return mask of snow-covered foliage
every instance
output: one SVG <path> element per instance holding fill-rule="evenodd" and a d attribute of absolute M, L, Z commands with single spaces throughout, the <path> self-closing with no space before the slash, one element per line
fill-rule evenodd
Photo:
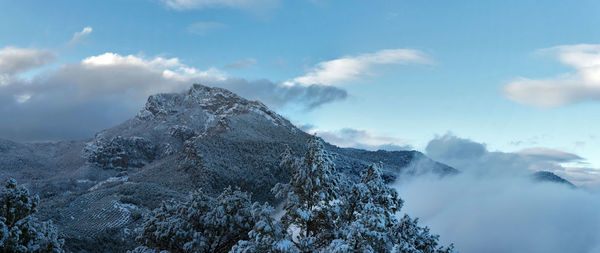
<path fill-rule="evenodd" d="M 230 252 L 233 253 L 259 252 L 272 253 L 297 252 L 294 244 L 284 231 L 280 224 L 272 218 L 273 208 L 269 206 L 265 205 L 262 206 L 256 203 L 253 209 L 256 211 L 256 223 L 252 229 L 248 234 L 250 239 L 238 241 L 238 244 L 233 247 Z"/>
<path fill-rule="evenodd" d="M 139 230 L 138 240 L 146 247 L 159 250 L 166 250 L 172 252 L 226 252 L 241 240 L 248 240 L 248 233 L 256 226 L 258 215 L 265 207 L 251 203 L 249 194 L 228 188 L 222 194 L 215 198 L 210 197 L 202 191 L 194 191 L 189 195 L 187 200 L 182 202 L 168 201 L 163 203 L 161 207 L 153 211 L 146 217 L 142 226 Z"/>
<path fill-rule="evenodd" d="M 31 195 L 26 187 L 17 185 L 15 179 L 9 179 L 0 192 L 0 252 L 63 252 L 62 248 L 64 243 L 63 239 L 59 239 L 58 232 L 51 222 L 41 222 L 33 215 L 37 210 L 40 198 L 36 195 Z"/>
<path fill-rule="evenodd" d="M 166 250 L 172 252 L 230 252 L 235 253 L 258 252 L 280 253 L 287 252 L 395 252 L 418 253 L 446 253 L 453 252 L 453 247 L 446 248 L 438 246 L 438 236 L 430 233 L 428 227 L 418 227 L 418 219 L 413 219 L 406 215 L 398 219 L 403 202 L 396 190 L 388 186 L 382 178 L 382 164 L 372 164 L 361 172 L 359 181 L 355 182 L 337 172 L 334 163 L 334 156 L 325 150 L 319 137 L 314 136 L 309 139 L 306 154 L 302 158 L 295 157 L 289 149 L 285 151 L 280 165 L 290 171 L 290 179 L 288 184 L 277 184 L 273 189 L 275 196 L 283 200 L 283 214 L 279 222 L 273 218 L 273 208 L 265 204 L 252 203 L 248 194 L 227 187 L 220 196 L 213 198 L 201 191 L 193 191 L 185 202 L 167 201 L 145 218 L 143 226 L 139 229 L 140 235 L 138 239 L 143 245 L 137 248 L 134 252 L 145 252 L 155 250 Z"/>
<path fill-rule="evenodd" d="M 129 167 L 141 167 L 152 161 L 155 155 L 155 147 L 152 142 L 142 137 L 127 137 L 117 136 L 109 139 L 107 139 L 100 137 L 96 137 L 94 141 L 87 144 L 84 150 L 84 155 L 90 163 L 96 164 L 101 167 L 107 169 L 116 169 L 121 170 L 126 169 Z"/>
<path fill-rule="evenodd" d="M 338 199 L 340 192 L 339 176 L 335 169 L 333 160 L 334 156 L 325 150 L 319 137 L 313 136 L 308 140 L 308 149 L 304 157 L 299 159 L 294 157 L 289 149 L 283 155 L 281 166 L 291 169 L 291 177 L 289 183 L 276 185 L 273 190 L 277 198 L 284 198 L 283 207 L 285 213 L 281 219 L 282 226 L 287 230 L 298 229 L 294 239 L 298 248 L 303 252 L 313 252 L 318 248 L 328 244 L 334 238 L 336 211 L 334 202 Z"/>
<path fill-rule="evenodd" d="M 401 219 L 396 218 L 403 204 L 397 192 L 386 184 L 382 178 L 382 164 L 372 164 L 361 172 L 360 182 L 349 187 L 339 203 L 341 212 L 339 216 L 338 233 L 339 237 L 331 243 L 327 251 L 336 252 L 395 252 L 428 253 L 452 252 L 452 245 L 448 248 L 438 247 L 438 236 L 429 234 L 429 229 L 417 226 L 417 219 L 411 219 L 407 214 Z"/>

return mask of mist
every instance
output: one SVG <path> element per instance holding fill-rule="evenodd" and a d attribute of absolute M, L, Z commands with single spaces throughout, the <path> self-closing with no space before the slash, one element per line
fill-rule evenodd
<path fill-rule="evenodd" d="M 427 147 L 427 154 L 460 170 L 460 174 L 441 178 L 429 174 L 397 181 L 394 186 L 405 201 L 403 211 L 414 217 L 419 217 L 422 224 L 429 226 L 433 232 L 439 234 L 442 244 L 454 243 L 459 251 L 465 253 L 488 252 L 546 252 L 551 253 L 574 252 L 600 252 L 600 197 L 598 193 L 582 187 L 572 188 L 567 185 L 553 182 L 541 182 L 532 180 L 530 168 L 537 164 L 546 164 L 561 167 L 555 157 L 534 156 L 538 159 L 526 160 L 523 153 L 512 153 L 490 152 L 482 144 L 450 135 L 446 135 L 432 140 Z M 504 159 L 495 159 L 499 156 L 507 156 L 516 159 L 517 163 Z"/>

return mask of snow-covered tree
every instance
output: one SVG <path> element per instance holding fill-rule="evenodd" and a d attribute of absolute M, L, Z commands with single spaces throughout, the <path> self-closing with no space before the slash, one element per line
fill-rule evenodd
<path fill-rule="evenodd" d="M 344 195 L 341 202 L 338 238 L 331 243 L 326 251 L 335 252 L 394 252 L 419 253 L 452 252 L 452 247 L 448 248 L 438 247 L 438 236 L 429 234 L 429 229 L 417 226 L 417 219 L 411 219 L 407 214 L 401 219 L 397 218 L 403 203 L 396 190 L 388 186 L 382 179 L 382 164 L 372 164 L 361 172 L 360 182 L 351 186 Z"/>
<path fill-rule="evenodd" d="M 407 215 L 398 219 L 403 202 L 396 191 L 385 183 L 382 177 L 382 164 L 372 164 L 361 172 L 360 180 L 356 182 L 338 173 L 334 166 L 334 156 L 325 150 L 320 139 L 313 135 L 308 142 L 308 150 L 302 158 L 295 157 L 289 149 L 284 152 L 281 166 L 290 170 L 290 181 L 286 184 L 277 184 L 273 189 L 276 197 L 282 199 L 283 214 L 280 221 L 273 219 L 273 208 L 266 204 L 252 203 L 248 194 L 228 188 L 217 198 L 212 198 L 201 191 L 192 192 L 185 202 L 167 201 L 146 217 L 138 239 L 143 245 L 132 251 L 138 253 L 165 250 L 172 252 L 221 252 L 242 253 L 265 252 L 269 253 L 330 252 L 346 253 L 363 252 L 436 253 L 453 253 L 453 247 L 445 248 L 438 246 L 438 236 L 430 233 L 428 228 L 418 226 L 418 219 L 412 219 Z"/>
<path fill-rule="evenodd" d="M 303 158 L 296 158 L 289 149 L 284 153 L 281 166 L 292 171 L 289 183 L 276 185 L 273 190 L 277 198 L 283 199 L 283 209 L 285 213 L 280 220 L 285 231 L 293 231 L 293 242 L 301 252 L 314 252 L 319 248 L 329 244 L 335 237 L 335 222 L 337 214 L 334 202 L 339 198 L 339 178 L 333 162 L 334 156 L 324 149 L 322 141 L 317 136 L 312 136 L 308 142 L 308 149 Z"/>
<path fill-rule="evenodd" d="M 144 219 L 138 239 L 144 247 L 160 250 L 167 250 L 171 252 L 228 252 L 239 240 L 248 240 L 248 233 L 256 225 L 255 210 L 259 207 L 252 203 L 249 194 L 228 187 L 216 198 L 212 198 L 202 191 L 195 191 L 191 193 L 186 201 L 179 202 L 173 201 L 166 201 L 158 208 L 154 210 Z"/>
<path fill-rule="evenodd" d="M 59 239 L 57 230 L 51 222 L 40 222 L 37 218 L 33 216 L 37 211 L 39 200 L 39 196 L 30 194 L 27 188 L 19 184 L 13 179 L 9 179 L 0 192 L 0 252 L 64 252 L 62 248 L 65 240 Z"/>
<path fill-rule="evenodd" d="M 275 253 L 290 253 L 297 252 L 297 250 L 289 237 L 282 228 L 279 223 L 274 220 L 272 216 L 273 214 L 273 208 L 267 205 L 260 205 L 256 203 L 254 208 L 257 221 L 253 228 L 249 233 L 249 239 L 240 241 L 232 248 L 231 253 L 250 253 L 254 252 Z"/>
<path fill-rule="evenodd" d="M 404 217 L 396 224 L 392 230 L 398 240 L 398 244 L 394 248 L 395 252 L 410 253 L 450 253 L 454 252 L 454 247 L 452 244 L 447 247 L 439 246 L 439 235 L 431 234 L 428 227 L 422 227 L 418 226 L 418 218 L 412 219 L 408 215 L 404 215 Z"/>

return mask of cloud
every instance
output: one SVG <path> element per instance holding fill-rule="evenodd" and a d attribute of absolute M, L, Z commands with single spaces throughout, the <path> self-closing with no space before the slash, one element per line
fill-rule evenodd
<path fill-rule="evenodd" d="M 600 251 L 600 195 L 580 189 L 572 189 L 566 185 L 548 182 L 542 183 L 534 181 L 526 177 L 517 177 L 509 175 L 481 176 L 467 172 L 441 179 L 429 177 L 415 178 L 411 181 L 399 183 L 396 187 L 405 203 L 402 211 L 419 218 L 421 223 L 430 227 L 432 232 L 440 235 L 441 244 L 454 243 L 457 251 L 464 253 L 477 253 L 481 252 L 500 253 L 536 252 L 554 253 L 571 252 L 593 253 Z"/>
<path fill-rule="evenodd" d="M 188 32 L 194 34 L 204 36 L 212 32 L 223 29 L 226 29 L 228 26 L 225 24 L 217 22 L 197 22 L 188 26 L 187 29 Z"/>
<path fill-rule="evenodd" d="M 347 96 L 345 91 L 337 88 L 323 86 L 289 87 L 266 80 L 249 81 L 230 77 L 225 73 L 215 68 L 200 70 L 182 63 L 179 58 L 148 57 L 137 55 L 122 55 L 110 52 L 85 58 L 79 62 L 64 65 L 46 71 L 26 80 L 16 76 L 0 88 L 0 118 L 9 119 L 0 124 L 0 137 L 21 141 L 54 140 L 88 138 L 98 131 L 118 124 L 133 116 L 141 109 L 149 95 L 164 92 L 179 92 L 189 88 L 193 82 L 226 88 L 248 98 L 258 100 L 275 109 L 291 106 L 296 106 L 311 109 L 330 102 L 343 99 Z M 16 72 L 14 67 L 10 67 L 12 73 Z M 20 67 L 20 71 L 28 68 Z M 25 64 L 29 66 L 40 64 Z"/>
<path fill-rule="evenodd" d="M 229 64 L 223 67 L 226 69 L 233 69 L 235 70 L 248 68 L 256 64 L 257 62 L 257 60 L 253 58 L 249 58 Z"/>
<path fill-rule="evenodd" d="M 516 153 L 524 156 L 536 159 L 559 162 L 571 162 L 576 161 L 583 160 L 583 158 L 577 155 L 570 153 L 565 152 L 558 150 L 540 147 L 532 148 L 524 149 Z"/>
<path fill-rule="evenodd" d="M 348 56 L 332 60 L 319 63 L 304 75 L 286 82 L 287 85 L 293 85 L 297 84 L 304 85 L 316 84 L 331 85 L 354 81 L 372 74 L 372 68 L 376 66 L 384 65 L 431 64 L 433 61 L 421 51 L 410 49 L 387 49 L 378 51 L 374 53 L 367 54 L 363 54 L 356 56 Z"/>
<path fill-rule="evenodd" d="M 29 49 L 25 48 L 5 47 L 0 50 L 0 85 L 5 84 L 15 75 L 43 66 L 50 64 L 56 59 L 56 55 L 52 52 L 48 50 Z"/>
<path fill-rule="evenodd" d="M 564 74 L 553 78 L 538 79 L 520 78 L 504 86 L 503 91 L 506 97 L 514 101 L 525 104 L 542 107 L 550 107 L 559 106 L 581 102 L 600 100 L 600 44 L 580 44 L 576 45 L 566 45 L 540 50 L 541 53 L 549 53 L 556 56 L 560 62 L 573 68 L 573 72 Z"/>
<path fill-rule="evenodd" d="M 262 9 L 269 9 L 273 8 L 277 6 L 279 2 L 278 0 L 163 0 L 164 3 L 170 8 L 177 10 L 197 10 L 213 8 L 228 8 L 255 11 Z"/>
<path fill-rule="evenodd" d="M 69 42 L 68 44 L 71 45 L 75 44 L 79 42 L 84 38 L 91 34 L 93 30 L 93 28 L 89 26 L 86 26 L 79 32 L 74 33 L 73 37 L 72 38 Z"/>
<path fill-rule="evenodd" d="M 432 232 L 440 235 L 441 244 L 454 243 L 458 251 L 463 253 L 494 252 L 543 252 L 550 253 L 573 252 L 600 252 L 600 215 L 597 211 L 600 207 L 600 192 L 594 192 L 592 188 L 583 188 L 573 189 L 564 184 L 534 181 L 530 176 L 533 170 L 553 170 L 570 181 L 585 185 L 598 186 L 598 170 L 590 168 L 572 168 L 560 164 L 564 162 L 575 162 L 583 160 L 579 156 L 558 150 L 546 148 L 531 148 L 512 153 L 487 151 L 486 145 L 448 134 L 431 140 L 426 148 L 427 156 L 460 169 L 462 173 L 441 179 L 428 174 L 412 178 L 404 177 L 397 181 L 395 187 L 406 202 L 402 211 L 419 218 L 422 224 L 429 226 Z"/>
<path fill-rule="evenodd" d="M 495 151 L 495 152 L 488 151 L 485 145 L 471 140 L 457 137 L 451 134 L 446 135 L 435 138 L 429 142 L 425 150 L 427 155 L 433 159 L 447 164 L 463 171 L 467 171 L 477 174 L 490 174 L 494 175 L 507 174 L 518 176 L 525 176 L 535 171 L 550 171 L 578 185 L 600 185 L 600 176 L 593 174 L 587 174 L 589 180 L 582 181 L 580 177 L 570 172 L 574 170 L 567 168 L 565 163 L 580 163 L 585 160 L 578 155 L 554 149 L 539 147 L 524 149 L 520 151 L 511 153 Z"/>
<path fill-rule="evenodd" d="M 361 130 L 346 128 L 336 131 L 319 130 L 312 125 L 301 125 L 300 128 L 304 131 L 311 134 L 315 134 L 322 138 L 326 141 L 340 147 L 349 147 L 374 151 L 379 150 L 395 151 L 404 150 L 413 150 L 412 146 L 406 144 L 406 141 L 401 139 L 392 137 L 377 135 L 365 130 Z"/>

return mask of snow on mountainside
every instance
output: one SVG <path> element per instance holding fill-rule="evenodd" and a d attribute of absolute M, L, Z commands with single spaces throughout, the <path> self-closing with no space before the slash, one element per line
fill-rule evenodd
<path fill-rule="evenodd" d="M 150 96 L 144 108 L 133 118 L 117 126 L 99 132 L 91 140 L 33 144 L 22 144 L 0 140 L 0 179 L 14 177 L 42 196 L 40 212 L 43 219 L 53 219 L 66 238 L 68 250 L 95 252 L 108 247 L 109 251 L 124 252 L 134 244 L 132 229 L 140 222 L 141 214 L 158 206 L 161 201 L 172 198 L 181 199 L 191 190 L 201 188 L 210 193 L 218 193 L 226 186 L 233 185 L 253 193 L 253 199 L 260 201 L 274 201 L 270 190 L 274 183 L 288 181 L 289 171 L 279 169 L 280 154 L 289 146 L 297 156 L 304 153 L 309 135 L 259 102 L 247 100 L 225 89 L 208 87 L 195 84 L 187 92 L 176 94 L 159 94 Z M 352 178 L 372 162 L 383 162 L 385 179 L 392 182 L 397 176 L 432 172 L 442 175 L 457 173 L 455 169 L 432 160 L 417 151 L 370 151 L 340 148 L 326 143 L 326 148 L 336 154 L 336 166 Z"/>

